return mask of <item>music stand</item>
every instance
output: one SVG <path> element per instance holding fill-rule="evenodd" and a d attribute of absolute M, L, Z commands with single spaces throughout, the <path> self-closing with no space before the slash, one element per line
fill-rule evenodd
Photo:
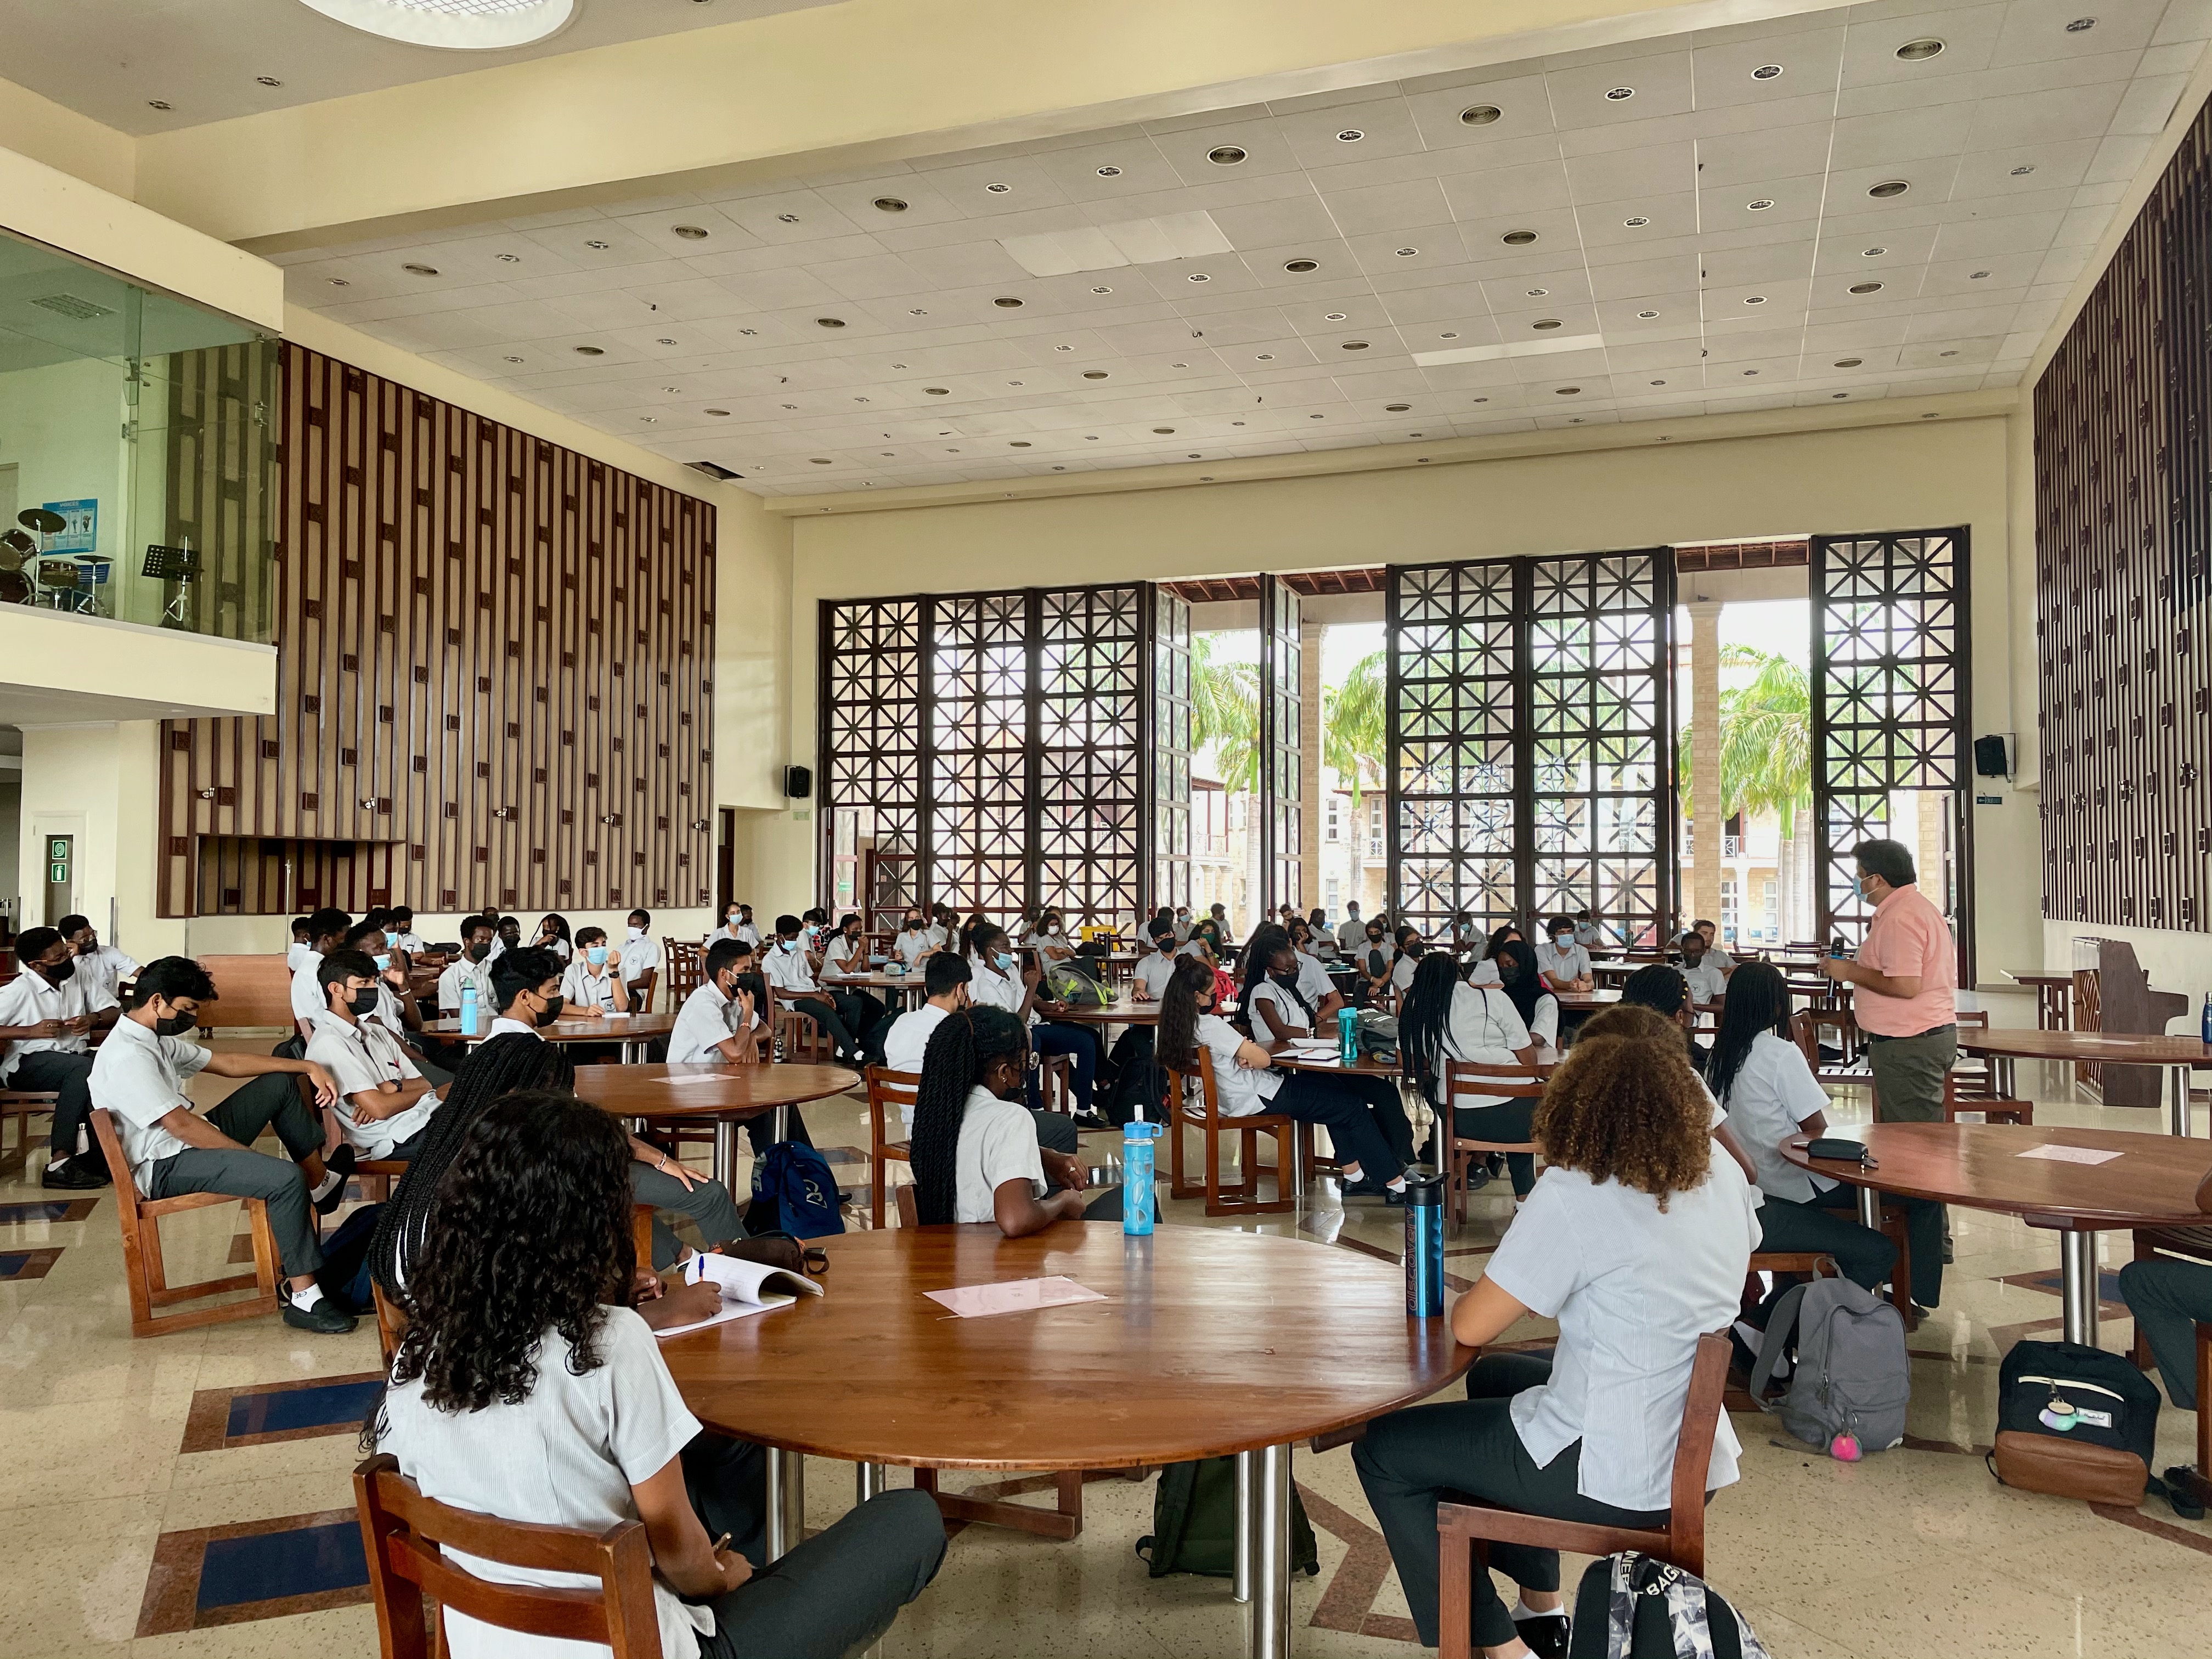
<path fill-rule="evenodd" d="M 178 584 L 165 606 L 165 617 L 180 626 L 184 624 L 185 589 L 198 576 L 200 567 L 198 554 L 187 548 L 157 544 L 148 544 L 142 572 L 143 577 Z"/>

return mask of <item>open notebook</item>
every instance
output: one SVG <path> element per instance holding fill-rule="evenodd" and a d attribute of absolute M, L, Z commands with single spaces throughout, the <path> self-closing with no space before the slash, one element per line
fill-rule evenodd
<path fill-rule="evenodd" d="M 720 1312 L 708 1318 L 662 1329 L 655 1334 L 662 1340 L 791 1304 L 801 1295 L 823 1296 L 823 1286 L 802 1273 L 713 1254 L 699 1254 L 691 1257 L 684 1268 L 687 1283 L 711 1280 L 720 1286 L 724 1302 Z"/>

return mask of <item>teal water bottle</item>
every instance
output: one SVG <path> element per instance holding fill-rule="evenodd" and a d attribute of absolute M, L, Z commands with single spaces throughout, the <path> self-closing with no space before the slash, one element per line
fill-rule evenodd
<path fill-rule="evenodd" d="M 478 1006 L 477 988 L 472 982 L 465 982 L 462 988 L 459 1018 L 461 1032 L 465 1037 L 477 1036 L 478 1029 Z"/>
<path fill-rule="evenodd" d="M 1134 1118 L 1125 1127 L 1123 1154 L 1123 1224 L 1126 1236 L 1149 1236 L 1154 1231 L 1156 1142 L 1164 1126 Z"/>
<path fill-rule="evenodd" d="M 1353 1008 L 1340 1008 L 1338 1017 L 1340 1060 L 1347 1066 L 1356 1064 L 1359 1056 L 1358 1013 Z"/>
<path fill-rule="evenodd" d="M 1407 1178 L 1404 1212 L 1404 1265 L 1408 1317 L 1422 1319 L 1438 1317 L 1443 1313 L 1443 1274 L 1444 1191 L 1449 1177 L 1446 1171 L 1425 1177 L 1409 1171 Z"/>

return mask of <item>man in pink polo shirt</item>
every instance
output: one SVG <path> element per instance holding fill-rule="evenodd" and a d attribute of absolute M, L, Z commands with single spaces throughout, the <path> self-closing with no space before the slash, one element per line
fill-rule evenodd
<path fill-rule="evenodd" d="M 1942 912 L 1917 889 L 1912 856 L 1898 841 L 1877 839 L 1861 842 L 1853 849 L 1861 892 L 1876 907 L 1856 961 L 1829 958 L 1820 964 L 1829 977 L 1852 984 L 1854 1020 L 1868 1039 L 1868 1056 L 1881 1115 L 1886 1121 L 1932 1121 L 1941 1120 L 1943 1079 L 1957 1055 L 1954 995 L 1957 981 L 1957 948 Z"/>

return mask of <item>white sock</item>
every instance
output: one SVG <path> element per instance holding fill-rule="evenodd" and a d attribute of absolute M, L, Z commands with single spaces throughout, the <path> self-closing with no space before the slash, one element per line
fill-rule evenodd
<path fill-rule="evenodd" d="M 303 1290 L 295 1290 L 289 1292 L 289 1297 L 293 1304 L 303 1310 L 310 1310 L 319 1303 L 323 1294 L 318 1284 L 312 1284 Z"/>
<path fill-rule="evenodd" d="M 1388 1183 L 1389 1190 L 1402 1193 L 1406 1188 L 1406 1179 L 1402 1174 Z"/>
<path fill-rule="evenodd" d="M 59 1170 L 65 1166 L 70 1155 L 50 1155 L 47 1168 L 51 1170 Z"/>
<path fill-rule="evenodd" d="M 311 1189 L 311 1198 L 318 1203 L 340 1184 L 345 1177 L 335 1171 L 326 1171 L 325 1177 Z"/>
<path fill-rule="evenodd" d="M 1564 1601 L 1559 1607 L 1540 1611 L 1528 1607 L 1525 1600 L 1516 1596 L 1516 1603 L 1510 1614 L 1516 1621 L 1538 1618 L 1556 1618 L 1565 1620 L 1569 1617 Z"/>

